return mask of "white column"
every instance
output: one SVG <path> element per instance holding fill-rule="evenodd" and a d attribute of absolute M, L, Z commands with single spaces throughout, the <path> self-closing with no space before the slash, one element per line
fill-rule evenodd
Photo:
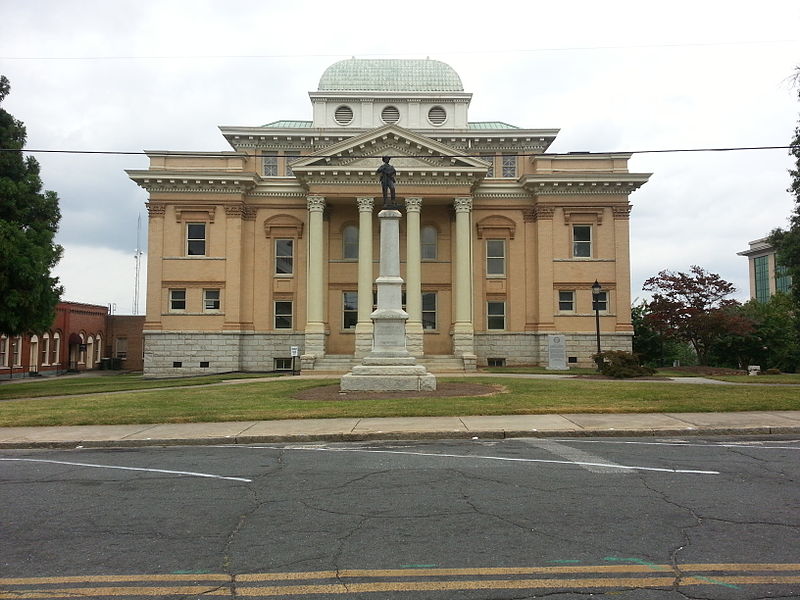
<path fill-rule="evenodd" d="M 406 275 L 405 279 L 406 293 L 406 310 L 409 316 L 406 327 L 408 350 L 414 356 L 423 357 L 423 337 L 421 291 L 421 255 L 420 232 L 420 217 L 422 202 L 422 198 L 417 197 L 405 198 L 407 220 L 406 261 Z"/>
<path fill-rule="evenodd" d="M 465 368 L 474 368 L 476 358 L 474 352 L 474 328 L 472 315 L 473 307 L 473 291 L 472 286 L 473 256 L 471 238 L 471 221 L 472 197 L 460 197 L 454 199 L 454 204 L 456 216 L 455 283 L 455 319 L 453 339 L 453 349 L 455 354 L 464 358 Z"/>
<path fill-rule="evenodd" d="M 364 357 L 372 350 L 373 323 L 370 317 L 372 310 L 373 266 L 373 238 L 372 215 L 374 204 L 374 197 L 358 197 L 357 202 L 359 213 L 358 285 L 358 319 L 355 331 L 355 357 Z"/>
<path fill-rule="evenodd" d="M 307 196 L 307 204 L 309 213 L 308 222 L 308 263 L 307 267 L 306 308 L 307 320 L 305 332 L 305 345 L 302 360 L 303 368 L 313 368 L 313 363 L 316 358 L 321 358 L 325 353 L 325 337 L 324 310 L 326 294 L 324 288 L 323 221 L 323 214 L 325 206 L 325 199 L 321 196 Z"/>

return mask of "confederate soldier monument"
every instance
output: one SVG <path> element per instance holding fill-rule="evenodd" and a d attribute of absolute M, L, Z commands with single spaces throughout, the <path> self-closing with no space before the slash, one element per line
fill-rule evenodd
<path fill-rule="evenodd" d="M 436 389 L 436 379 L 424 366 L 416 364 L 416 359 L 407 351 L 405 325 L 408 315 L 402 308 L 402 290 L 403 280 L 400 276 L 399 220 L 403 217 L 396 205 L 395 188 L 396 169 L 389 163 L 391 157 L 383 156 L 383 163 L 376 172 L 380 179 L 385 207 L 377 214 L 380 221 L 380 263 L 379 276 L 376 280 L 377 292 L 377 309 L 370 315 L 373 322 L 373 341 L 372 350 L 363 360 L 361 365 L 355 367 L 341 378 L 340 389 L 344 391 L 415 391 Z M 359 297 L 359 302 L 366 300 Z"/>

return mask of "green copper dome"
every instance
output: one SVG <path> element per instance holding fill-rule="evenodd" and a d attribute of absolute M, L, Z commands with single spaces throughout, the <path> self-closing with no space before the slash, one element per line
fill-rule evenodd
<path fill-rule="evenodd" d="M 320 80 L 318 91 L 383 91 L 416 92 L 463 92 L 463 86 L 460 78 L 453 68 L 442 62 L 429 59 L 358 59 L 352 58 L 335 63 L 326 69 Z"/>

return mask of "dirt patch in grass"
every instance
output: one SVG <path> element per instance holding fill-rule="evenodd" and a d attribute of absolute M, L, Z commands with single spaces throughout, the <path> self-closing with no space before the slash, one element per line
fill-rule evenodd
<path fill-rule="evenodd" d="M 508 391 L 503 385 L 488 385 L 472 383 L 437 383 L 437 389 L 433 391 L 355 391 L 341 392 L 338 384 L 332 385 L 315 387 L 300 391 L 292 395 L 293 399 L 321 401 L 392 399 L 413 398 L 475 397 L 480 396 L 490 396 Z"/>

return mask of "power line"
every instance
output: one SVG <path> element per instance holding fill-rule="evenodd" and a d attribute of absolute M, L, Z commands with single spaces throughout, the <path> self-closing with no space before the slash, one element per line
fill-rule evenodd
<path fill-rule="evenodd" d="M 56 149 L 30 149 L 0 148 L 0 152 L 12 152 L 62 154 L 156 156 L 200 158 L 229 158 L 234 154 L 230 151 L 217 153 L 211 152 L 192 152 L 172 151 L 166 152 L 86 150 Z M 768 146 L 755 146 L 699 148 L 650 149 L 626 151 L 576 151 L 556 154 L 560 156 L 584 156 L 619 154 L 652 154 L 675 153 L 752 151 L 767 150 L 789 150 L 800 149 L 800 145 L 772 145 Z M 486 158 L 488 154 L 484 153 L 471 153 L 451 154 L 429 153 L 417 155 L 399 155 L 392 158 Z M 381 158 L 374 155 L 364 155 L 349 153 L 345 156 L 338 154 L 327 155 L 323 154 L 314 154 L 313 158 L 325 158 L 333 160 L 344 158 L 350 159 L 357 158 Z M 547 156 L 551 153 L 497 153 L 501 156 Z M 253 158 L 274 157 L 274 154 L 256 154 L 247 155 Z M 301 159 L 311 157 L 311 155 L 297 157 Z"/>
<path fill-rule="evenodd" d="M 699 47 L 713 47 L 784 44 L 800 42 L 800 39 L 782 39 L 780 40 L 740 40 L 734 41 L 649 44 L 580 46 L 483 50 L 446 50 L 427 54 L 456 55 L 486 55 L 509 54 L 525 54 L 547 52 L 617 50 Z M 81 56 L 0 56 L 0 60 L 40 61 L 104 61 L 127 60 L 161 60 L 268 59 L 323 58 L 349 57 L 353 55 L 344 53 L 270 54 L 176 55 L 139 55 Z M 409 53 L 366 53 L 358 56 L 363 57 L 388 57 L 405 56 Z"/>

